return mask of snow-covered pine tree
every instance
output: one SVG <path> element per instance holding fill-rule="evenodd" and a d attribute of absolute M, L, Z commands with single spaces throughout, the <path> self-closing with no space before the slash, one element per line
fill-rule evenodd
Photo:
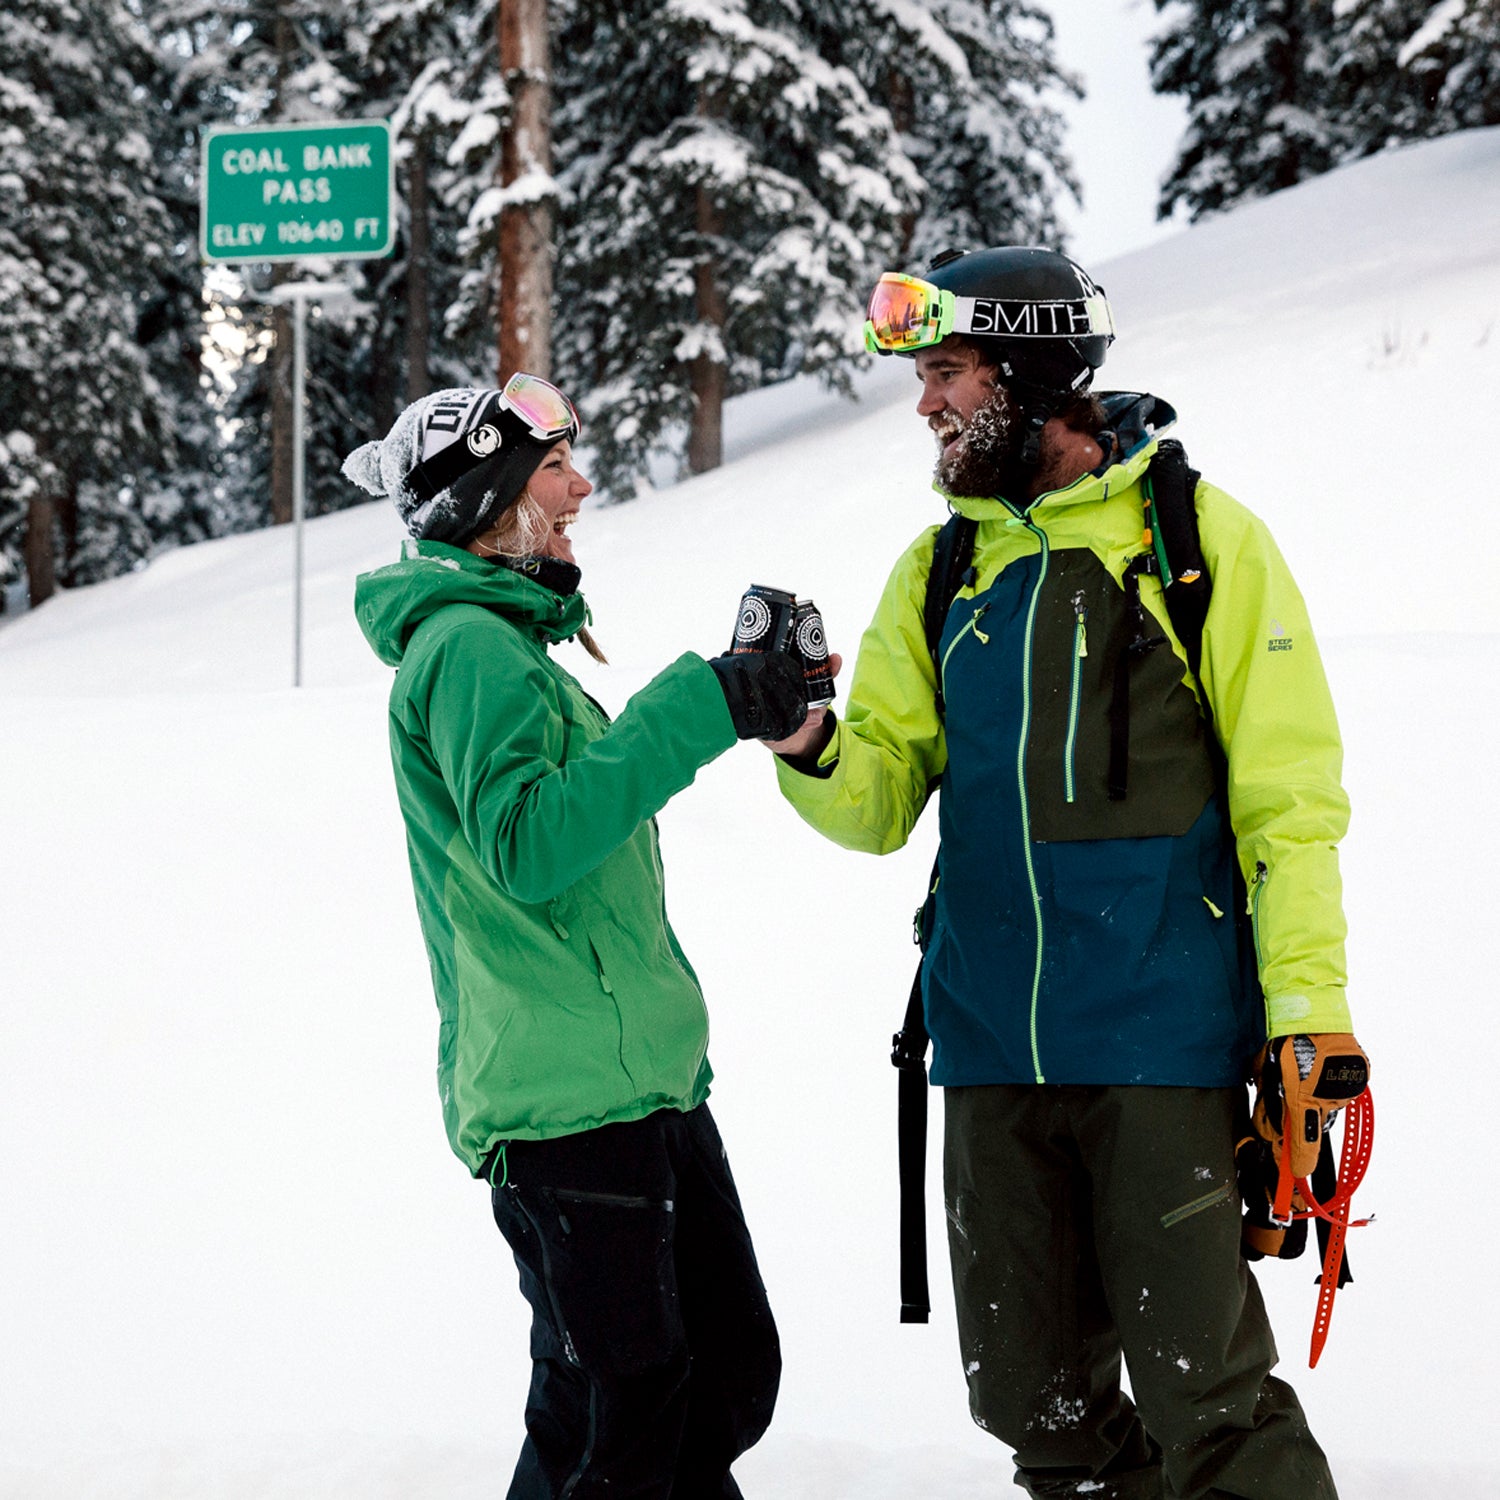
<path fill-rule="evenodd" d="M 1406 43 L 1404 65 L 1414 71 L 1424 71 L 1429 66 L 1443 77 L 1436 95 L 1436 134 L 1500 123 L 1500 0 L 1457 0 L 1449 4 L 1434 4 L 1425 26 Z"/>
<path fill-rule="evenodd" d="M 1397 143 L 1442 135 L 1461 129 L 1500 123 L 1500 0 L 1338 0 L 1336 106 L 1352 156 L 1363 156 Z"/>
<path fill-rule="evenodd" d="M 199 125 L 186 110 L 179 74 L 194 61 L 178 39 L 168 46 L 153 32 L 153 73 L 147 88 L 153 107 L 149 116 L 157 195 L 165 210 L 167 254 L 137 331 L 167 415 L 169 439 L 137 477 L 141 511 L 154 551 L 223 534 L 230 529 L 219 472 L 222 441 L 212 402 L 212 380 L 205 363 L 204 279 L 198 247 L 200 144 Z M 145 21 L 159 19 L 164 6 L 127 0 Z"/>
<path fill-rule="evenodd" d="M 498 352 L 497 318 L 500 301 L 498 245 L 502 212 L 507 198 L 503 188 L 503 136 L 512 103 L 500 70 L 497 0 L 478 0 L 458 20 L 459 43 L 455 51 L 455 67 L 444 83 L 448 121 L 458 129 L 433 173 L 434 195 L 459 219 L 458 244 L 462 270 L 456 291 L 442 311 L 442 340 L 451 357 L 474 372 L 469 378 L 488 384 L 496 380 Z"/>
<path fill-rule="evenodd" d="M 0 13 L 0 429 L 6 463 L 0 469 L 0 542 L 10 571 L 27 570 L 33 604 L 43 601 L 58 583 L 81 583 L 132 567 L 150 549 L 134 482 L 170 439 L 159 388 L 138 338 L 167 259 L 172 225 L 155 189 L 149 90 L 152 67 L 149 41 L 119 0 L 12 0 Z"/>
<path fill-rule="evenodd" d="M 382 406 L 375 418 L 379 436 L 402 405 L 436 388 L 470 379 L 469 362 L 455 362 L 440 333 L 443 312 L 457 296 L 461 270 L 456 240 L 463 219 L 440 193 L 446 155 L 474 107 L 465 96 L 483 62 L 465 55 L 476 29 L 493 26 L 492 8 L 464 0 L 357 0 L 359 19 L 353 33 L 360 90 L 359 111 L 365 117 L 391 119 L 396 157 L 399 239 L 392 261 L 365 264 L 363 273 L 376 324 L 371 337 L 385 348 L 377 381 Z M 490 73 L 498 66 L 491 54 Z"/>
<path fill-rule="evenodd" d="M 224 462 L 222 515 L 235 531 L 291 518 L 291 315 L 261 300 L 274 284 L 293 278 L 333 281 L 350 289 L 345 300 L 308 305 L 305 502 L 312 516 L 358 500 L 338 469 L 349 447 L 389 420 L 400 394 L 399 317 L 390 316 L 400 272 L 385 261 L 345 264 L 309 259 L 272 268 L 251 263 L 209 278 L 218 311 L 235 331 L 244 353 L 231 369 L 233 387 L 216 416 L 230 439 Z M 158 24 L 171 43 L 191 57 L 181 68 L 183 110 L 200 127 L 377 117 L 401 87 L 373 63 L 364 5 L 309 0 L 159 0 Z"/>
<path fill-rule="evenodd" d="M 1331 111 L 1334 61 L 1335 0 L 1154 0 L 1165 21 L 1151 48 L 1151 78 L 1156 93 L 1184 95 L 1189 107 L 1189 126 L 1160 192 L 1158 215 L 1168 218 L 1180 204 L 1190 219 L 1284 188 L 1330 169 L 1346 151 L 1343 134 Z"/>
<path fill-rule="evenodd" d="M 716 426 L 721 398 L 800 371 L 818 371 L 835 386 L 848 380 L 848 357 L 857 350 L 860 306 L 871 271 L 890 261 L 898 251 L 901 220 L 915 202 L 917 183 L 884 109 L 874 105 L 851 71 L 825 63 L 798 29 L 796 13 L 776 0 L 572 0 L 559 10 L 554 52 L 558 178 L 561 188 L 553 362 L 562 382 L 581 392 L 596 480 L 614 498 L 629 498 L 652 452 L 676 451 L 688 432 L 691 470 L 716 463 Z"/>
<path fill-rule="evenodd" d="M 969 248 L 1007 243 L 1060 244 L 1063 235 L 1055 210 L 1060 194 L 1078 197 L 1080 189 L 1063 144 L 1063 118 L 1051 100 L 1058 95 L 1082 96 L 1082 83 L 1055 59 L 1053 22 L 1041 7 L 1022 0 L 809 0 L 801 12 L 821 56 L 853 70 L 871 98 L 889 110 L 901 145 L 917 172 L 919 197 L 903 230 L 903 264 L 920 265 L 947 246 Z"/>

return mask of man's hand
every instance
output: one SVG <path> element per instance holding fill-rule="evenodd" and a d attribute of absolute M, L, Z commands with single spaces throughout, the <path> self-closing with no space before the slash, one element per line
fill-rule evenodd
<path fill-rule="evenodd" d="M 1309 1178 L 1318 1160 L 1324 1132 L 1334 1112 L 1358 1097 L 1368 1085 L 1370 1069 L 1366 1054 L 1350 1033 L 1272 1037 L 1255 1061 L 1254 1072 L 1257 1094 L 1252 1123 L 1258 1135 L 1271 1144 L 1278 1164 L 1283 1156 L 1283 1134 L 1289 1136 L 1291 1173 L 1294 1178 Z"/>
<path fill-rule="evenodd" d="M 779 755 L 794 757 L 814 758 L 823 750 L 832 728 L 826 723 L 829 713 L 828 707 L 810 709 L 802 726 L 794 735 L 778 740 L 763 740 L 769 749 Z M 842 667 L 842 656 L 836 653 L 829 653 L 830 674 L 836 678 Z"/>

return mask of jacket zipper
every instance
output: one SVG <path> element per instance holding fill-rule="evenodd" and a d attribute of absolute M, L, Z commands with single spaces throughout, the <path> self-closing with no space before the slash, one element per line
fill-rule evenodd
<path fill-rule="evenodd" d="M 964 637 L 972 632 L 981 645 L 989 644 L 990 637 L 978 628 L 978 622 L 989 609 L 989 602 L 974 609 L 970 620 L 956 635 L 943 656 L 942 663 L 943 686 L 946 687 L 946 669 L 948 661 L 953 652 Z"/>
<path fill-rule="evenodd" d="M 1081 687 L 1082 660 L 1087 657 L 1086 623 L 1088 611 L 1083 603 L 1083 592 L 1079 591 L 1073 598 L 1076 622 L 1072 661 L 1067 733 L 1064 750 L 1065 801 L 1071 805 L 1076 799 L 1075 772 L 1075 753 L 1078 713 Z"/>
<path fill-rule="evenodd" d="M 1257 861 L 1249 895 L 1249 912 L 1258 973 L 1263 974 L 1264 968 L 1261 939 L 1260 918 L 1260 907 L 1262 894 L 1268 877 L 1268 867 L 1264 861 Z"/>
<path fill-rule="evenodd" d="M 1022 845 L 1035 920 L 1036 948 L 1030 1011 L 1030 1043 L 1036 1084 L 1045 1083 L 1038 1050 L 1037 1019 L 1045 937 L 1043 912 L 1032 854 L 1025 766 L 1031 714 L 1031 682 L 1035 618 L 1041 589 L 1047 575 L 1050 552 L 1046 534 L 1028 518 L 1021 518 L 1021 523 L 1039 539 L 1041 565 L 1027 612 L 1022 665 L 1022 717 L 1018 742 L 1016 766 L 1021 822 Z"/>

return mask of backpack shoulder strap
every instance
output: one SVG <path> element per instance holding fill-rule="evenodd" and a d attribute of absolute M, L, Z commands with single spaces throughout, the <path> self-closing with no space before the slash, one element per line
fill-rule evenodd
<path fill-rule="evenodd" d="M 926 1253 L 925 1186 L 928 1080 L 925 1060 L 930 1040 L 925 1023 L 922 992 L 922 963 L 919 959 L 901 1029 L 894 1035 L 891 1061 L 899 1070 L 898 1109 L 898 1158 L 900 1193 L 900 1273 L 902 1322 L 927 1323 L 930 1311 Z M 937 533 L 923 608 L 924 637 L 934 667 L 938 716 L 944 713 L 939 654 L 942 629 L 954 598 L 970 571 L 978 523 L 954 512 Z M 932 893 L 939 875 L 935 864 L 926 903 L 917 911 L 913 934 L 925 952 Z"/>
<path fill-rule="evenodd" d="M 936 696 L 939 717 L 944 713 L 939 652 L 942 630 L 953 601 L 971 567 L 977 522 L 956 512 L 948 518 L 936 537 L 924 604 L 923 618 L 925 639 L 937 681 Z"/>
<path fill-rule="evenodd" d="M 1191 468 L 1181 443 L 1174 439 L 1163 439 L 1151 460 L 1145 478 L 1146 522 L 1151 538 L 1161 579 L 1164 601 L 1173 627 L 1183 645 L 1194 677 L 1199 677 L 1203 629 L 1212 591 L 1212 581 L 1201 549 L 1195 495 L 1200 474 Z"/>

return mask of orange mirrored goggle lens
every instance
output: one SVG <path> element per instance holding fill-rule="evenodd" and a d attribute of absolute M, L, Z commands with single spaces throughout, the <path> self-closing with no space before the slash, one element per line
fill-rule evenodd
<path fill-rule="evenodd" d="M 929 283 L 900 273 L 885 273 L 877 283 L 870 299 L 865 327 L 866 347 L 872 351 L 907 351 L 926 347 L 939 341 L 951 328 L 951 294 L 947 294 L 949 328 L 943 327 L 945 294 Z"/>

